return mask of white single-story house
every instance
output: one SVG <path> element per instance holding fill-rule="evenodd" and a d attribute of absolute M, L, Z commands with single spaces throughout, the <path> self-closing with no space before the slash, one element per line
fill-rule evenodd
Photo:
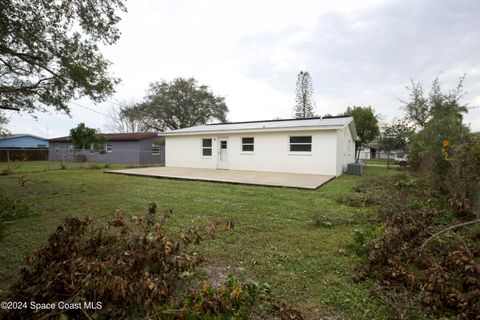
<path fill-rule="evenodd" d="M 359 159 L 362 160 L 375 159 L 380 157 L 380 153 L 381 153 L 378 149 L 378 145 L 374 143 L 371 143 L 366 146 L 360 149 L 359 152 Z"/>
<path fill-rule="evenodd" d="M 165 141 L 166 167 L 176 167 L 220 169 L 296 173 L 340 176 L 346 169 L 347 164 L 355 161 L 355 141 L 358 140 L 353 117 L 330 117 L 320 118 L 260 121 L 212 124 L 185 128 L 164 133 Z"/>

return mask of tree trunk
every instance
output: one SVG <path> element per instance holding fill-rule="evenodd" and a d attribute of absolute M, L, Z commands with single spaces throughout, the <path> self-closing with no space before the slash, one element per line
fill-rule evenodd
<path fill-rule="evenodd" d="M 357 141 L 354 141 L 355 146 L 354 151 L 354 157 L 355 163 L 358 163 L 359 157 L 357 157 L 357 153 L 358 149 Z"/>

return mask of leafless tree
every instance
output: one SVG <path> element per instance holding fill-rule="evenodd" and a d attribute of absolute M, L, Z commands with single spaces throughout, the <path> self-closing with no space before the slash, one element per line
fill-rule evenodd
<path fill-rule="evenodd" d="M 147 128 L 143 125 L 141 121 L 132 114 L 125 111 L 132 109 L 136 104 L 132 101 L 128 102 L 124 101 L 114 106 L 107 113 L 107 122 L 104 126 L 107 131 L 121 133 L 127 133 L 147 131 Z"/>

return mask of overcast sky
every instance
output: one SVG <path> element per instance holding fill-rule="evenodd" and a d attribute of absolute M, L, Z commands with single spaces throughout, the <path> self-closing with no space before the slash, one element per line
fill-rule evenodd
<path fill-rule="evenodd" d="M 466 73 L 464 102 L 472 107 L 465 120 L 476 131 L 480 130 L 480 102 L 480 0 L 406 0 L 296 1 L 263 0 L 247 1 L 163 0 L 159 1 L 131 0 L 127 2 L 128 11 L 119 26 L 123 36 L 116 45 L 101 50 L 112 63 L 111 72 L 122 80 L 115 95 L 97 106 L 86 98 L 71 104 L 72 118 L 58 113 L 38 114 L 37 121 L 29 115 L 12 116 L 9 128 L 12 133 L 30 133 L 47 137 L 67 135 L 69 129 L 84 121 L 87 126 L 105 131 L 106 118 L 102 115 L 113 106 L 112 102 L 141 101 L 150 82 L 164 79 L 169 81 L 176 77 L 194 77 L 202 84 L 208 85 L 214 93 L 225 97 L 229 110 L 228 121 L 242 121 L 292 117 L 296 76 L 300 70 L 307 70 L 312 78 L 318 114 L 338 114 L 351 105 L 373 106 L 383 123 L 402 116 L 400 99 L 406 99 L 409 93 L 405 88 L 411 80 L 422 81 L 427 89 L 438 74 L 445 90 L 456 86 L 459 77 Z M 93 113 L 84 106 L 99 111 Z"/>

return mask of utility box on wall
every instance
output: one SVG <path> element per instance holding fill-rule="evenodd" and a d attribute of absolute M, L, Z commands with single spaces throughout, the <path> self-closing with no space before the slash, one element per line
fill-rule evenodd
<path fill-rule="evenodd" d="M 347 174 L 352 175 L 362 175 L 363 173 L 363 164 L 357 163 L 349 163 L 347 166 Z"/>

